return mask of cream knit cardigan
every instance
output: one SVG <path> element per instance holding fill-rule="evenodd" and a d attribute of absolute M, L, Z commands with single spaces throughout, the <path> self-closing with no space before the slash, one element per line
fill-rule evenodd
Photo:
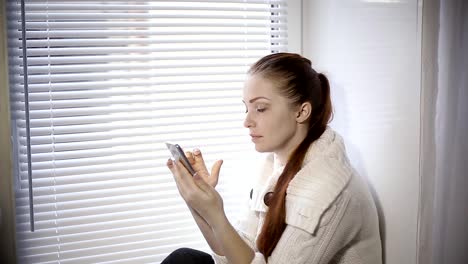
<path fill-rule="evenodd" d="M 268 263 L 281 263 L 296 264 L 303 263 L 378 264 L 382 263 L 382 252 L 378 221 L 375 205 L 365 182 L 357 175 L 350 165 L 342 139 L 338 134 L 328 127 L 321 137 L 313 143 L 306 154 L 301 170 L 297 173 L 288 186 L 286 198 L 286 222 L 287 226 L 273 252 L 268 258 Z M 266 160 L 265 164 L 256 184 L 253 189 L 253 193 L 245 212 L 235 226 L 239 234 L 250 246 L 255 252 L 255 256 L 252 262 L 256 264 L 266 263 L 264 256 L 259 252 L 256 246 L 256 240 L 261 230 L 267 209 L 263 201 L 263 197 L 267 192 L 272 191 L 284 167 L 280 166 L 272 153 Z M 228 263 L 226 257 L 211 253 L 216 263 Z"/>

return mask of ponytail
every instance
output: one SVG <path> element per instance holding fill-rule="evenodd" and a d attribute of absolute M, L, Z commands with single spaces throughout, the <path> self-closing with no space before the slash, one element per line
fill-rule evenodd
<path fill-rule="evenodd" d="M 308 133 L 305 138 L 291 154 L 283 171 L 278 180 L 269 203 L 269 208 L 266 214 L 263 226 L 257 240 L 257 247 L 266 259 L 271 255 L 282 235 L 286 227 L 286 194 L 288 186 L 291 181 L 301 168 L 306 154 L 311 144 L 322 135 L 332 117 L 332 106 L 330 96 L 330 91 L 329 82 L 326 76 L 321 73 L 316 73 L 312 70 L 315 76 L 311 76 L 317 81 L 319 87 L 305 87 L 317 90 L 312 94 L 319 95 L 318 101 L 316 105 L 312 105 L 312 113 L 309 122 L 309 128 Z M 310 101 L 315 101 L 316 99 L 309 98 Z M 296 90 L 301 89 L 298 86 Z"/>

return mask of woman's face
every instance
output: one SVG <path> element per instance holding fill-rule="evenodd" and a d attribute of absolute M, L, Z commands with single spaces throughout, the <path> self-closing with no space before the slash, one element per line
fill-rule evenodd
<path fill-rule="evenodd" d="M 294 143 L 293 139 L 297 133 L 298 126 L 296 118 L 297 114 L 289 99 L 281 95 L 272 82 L 259 75 L 249 75 L 246 81 L 243 90 L 243 101 L 246 107 L 246 114 L 244 122 L 244 126 L 249 129 L 249 133 L 257 151 L 262 152 L 284 153 L 296 146 L 290 146 Z"/>

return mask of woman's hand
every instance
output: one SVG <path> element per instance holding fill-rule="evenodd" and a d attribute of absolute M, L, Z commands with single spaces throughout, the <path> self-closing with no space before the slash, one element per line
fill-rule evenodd
<path fill-rule="evenodd" d="M 195 175 L 192 176 L 182 163 L 169 159 L 167 165 L 173 175 L 180 193 L 194 215 L 195 219 L 207 241 L 215 253 L 225 255 L 229 263 L 251 263 L 255 255 L 253 250 L 240 236 L 234 228 L 229 222 L 224 212 L 223 201 L 220 195 L 214 188 L 218 180 L 219 171 L 222 161 L 218 161 L 212 170 L 212 175 L 209 175 L 207 171 L 200 153 L 198 159 L 196 153 L 194 157 L 189 157 L 191 153 L 187 153 L 188 159 L 193 158 L 191 162 L 193 166 L 197 166 Z M 210 180 L 211 184 L 207 183 L 204 178 Z M 199 174 L 200 172 L 204 177 Z"/>
<path fill-rule="evenodd" d="M 191 164 L 195 171 L 200 177 L 204 179 L 204 181 L 214 188 L 217 185 L 219 177 L 220 170 L 223 163 L 223 160 L 219 160 L 214 163 L 211 169 L 211 173 L 212 174 L 208 173 L 201 151 L 195 148 L 193 152 L 185 152 L 187 158 Z"/>
<path fill-rule="evenodd" d="M 180 194 L 190 208 L 194 210 L 212 227 L 217 223 L 224 220 L 225 217 L 222 199 L 218 192 L 199 175 L 198 172 L 192 176 L 184 166 L 180 162 L 169 159 L 167 163 L 168 168 L 171 170 L 177 185 Z M 206 171 L 206 176 L 209 176 Z M 217 175 L 216 176 L 216 183 L 217 181 Z"/>

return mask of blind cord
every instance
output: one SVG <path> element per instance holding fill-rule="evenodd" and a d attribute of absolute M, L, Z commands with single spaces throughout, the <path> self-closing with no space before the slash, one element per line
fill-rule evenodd
<path fill-rule="evenodd" d="M 30 132 L 29 102 L 28 74 L 27 54 L 26 37 L 26 32 L 25 9 L 25 4 L 24 0 L 21 0 L 21 10 L 22 42 L 23 65 L 24 87 L 25 110 L 26 132 L 27 150 L 28 172 L 29 198 L 30 224 L 31 232 L 34 232 L 35 228 L 34 223 L 34 205 L 33 194 L 32 177 L 33 179 L 32 170 L 31 145 L 30 143 L 31 139 Z"/>

